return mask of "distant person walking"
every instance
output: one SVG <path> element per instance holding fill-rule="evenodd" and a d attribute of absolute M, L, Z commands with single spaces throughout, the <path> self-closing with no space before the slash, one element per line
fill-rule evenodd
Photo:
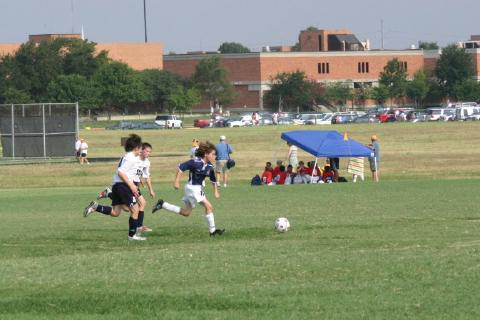
<path fill-rule="evenodd" d="M 368 145 L 372 150 L 372 155 L 369 159 L 370 167 L 372 174 L 372 180 L 376 182 L 379 182 L 379 175 L 380 153 L 380 147 L 377 136 L 376 135 L 372 135 L 371 140 L 372 143 Z"/>
<path fill-rule="evenodd" d="M 217 183 L 220 183 L 220 175 L 222 175 L 222 182 L 224 187 L 227 187 L 228 181 L 228 173 L 229 169 L 227 167 L 227 162 L 230 157 L 230 154 L 233 153 L 233 148 L 226 141 L 226 136 L 220 136 L 220 142 L 216 146 L 216 172 L 217 176 L 216 177 Z"/>
<path fill-rule="evenodd" d="M 88 145 L 84 138 L 80 139 L 81 142 L 80 147 L 80 164 L 85 164 L 83 163 L 90 164 L 87 157 L 88 151 Z"/>
<path fill-rule="evenodd" d="M 287 152 L 287 158 L 290 165 L 292 165 L 294 172 L 296 172 L 296 168 L 298 167 L 298 155 L 297 157 L 298 150 L 297 146 L 294 145 L 288 142 L 287 141 L 287 145 L 289 146 L 288 154 Z"/>
<path fill-rule="evenodd" d="M 78 160 L 80 159 L 80 153 L 81 141 L 80 137 L 78 137 L 75 143 L 75 155 Z"/>

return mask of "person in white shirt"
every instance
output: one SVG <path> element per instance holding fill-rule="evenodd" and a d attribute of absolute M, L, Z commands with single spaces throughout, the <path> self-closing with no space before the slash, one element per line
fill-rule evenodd
<path fill-rule="evenodd" d="M 80 164 L 87 163 L 85 164 L 90 164 L 87 158 L 88 150 L 88 145 L 85 140 L 84 138 L 80 139 L 81 143 L 80 144 L 80 160 L 79 158 Z"/>
<path fill-rule="evenodd" d="M 75 155 L 77 159 L 80 159 L 80 151 L 81 141 L 80 137 L 78 137 L 75 143 Z"/>
<path fill-rule="evenodd" d="M 87 217 L 94 212 L 98 212 L 108 216 L 118 217 L 122 211 L 130 211 L 128 240 L 146 240 L 146 238 L 141 236 L 141 229 L 138 224 L 139 208 L 137 200 L 139 197 L 138 187 L 134 182 L 135 177 L 141 172 L 141 162 L 139 156 L 141 152 L 142 144 L 141 137 L 135 134 L 131 134 L 125 143 L 125 151 L 127 152 L 120 160 L 116 173 L 113 178 L 113 183 L 111 196 L 112 202 L 112 206 L 103 206 L 93 201 L 84 209 L 84 217 Z"/>

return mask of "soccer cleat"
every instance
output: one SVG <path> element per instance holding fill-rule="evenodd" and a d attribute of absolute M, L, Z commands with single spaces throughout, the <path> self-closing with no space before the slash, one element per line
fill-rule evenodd
<path fill-rule="evenodd" d="M 92 201 L 84 210 L 84 216 L 85 218 L 89 216 L 91 213 L 95 212 L 96 206 L 97 208 L 97 203 L 94 201 Z"/>
<path fill-rule="evenodd" d="M 128 236 L 128 239 L 131 241 L 144 241 L 148 239 L 145 237 L 140 236 L 140 235 L 135 234 L 132 236 Z"/>
<path fill-rule="evenodd" d="M 216 235 L 221 236 L 224 234 L 225 230 L 226 229 L 216 229 L 215 231 L 210 233 L 210 236 L 213 237 L 218 236 Z"/>
<path fill-rule="evenodd" d="M 141 228 L 140 226 L 140 232 L 151 232 L 154 231 L 150 228 L 146 226 L 142 226 Z"/>
<path fill-rule="evenodd" d="M 159 199 L 156 205 L 153 207 L 152 212 L 153 213 L 154 213 L 158 210 L 162 209 L 164 201 L 161 199 Z"/>
<path fill-rule="evenodd" d="M 102 199 L 103 198 L 107 198 L 109 193 L 111 193 L 112 192 L 110 188 L 108 187 L 106 187 L 103 191 L 98 194 L 97 199 L 98 200 Z"/>

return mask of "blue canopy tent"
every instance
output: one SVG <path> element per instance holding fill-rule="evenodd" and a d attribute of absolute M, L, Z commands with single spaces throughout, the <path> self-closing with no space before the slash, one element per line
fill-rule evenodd
<path fill-rule="evenodd" d="M 286 141 L 294 145 L 311 154 L 317 158 L 322 157 L 330 158 L 349 157 L 370 157 L 372 152 L 371 149 L 356 141 L 345 137 L 336 131 L 303 130 L 305 131 L 291 131 L 282 133 L 281 138 Z"/>
<path fill-rule="evenodd" d="M 282 133 L 281 138 L 291 144 L 296 146 L 309 153 L 315 156 L 315 161 L 314 168 L 316 168 L 319 157 L 333 158 L 348 157 L 370 157 L 372 154 L 372 150 L 360 143 L 347 137 L 342 135 L 336 131 L 303 130 L 305 131 L 292 131 Z"/>

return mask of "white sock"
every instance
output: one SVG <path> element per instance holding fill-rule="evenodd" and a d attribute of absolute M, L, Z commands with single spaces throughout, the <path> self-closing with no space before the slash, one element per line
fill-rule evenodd
<path fill-rule="evenodd" d="M 179 214 L 181 210 L 182 209 L 178 206 L 174 205 L 164 201 L 162 207 L 162 208 L 177 214 Z"/>
<path fill-rule="evenodd" d="M 215 225 L 214 218 L 214 214 L 212 213 L 208 213 L 210 214 L 206 214 L 205 217 L 206 218 L 210 233 L 214 232 L 216 230 Z"/>

